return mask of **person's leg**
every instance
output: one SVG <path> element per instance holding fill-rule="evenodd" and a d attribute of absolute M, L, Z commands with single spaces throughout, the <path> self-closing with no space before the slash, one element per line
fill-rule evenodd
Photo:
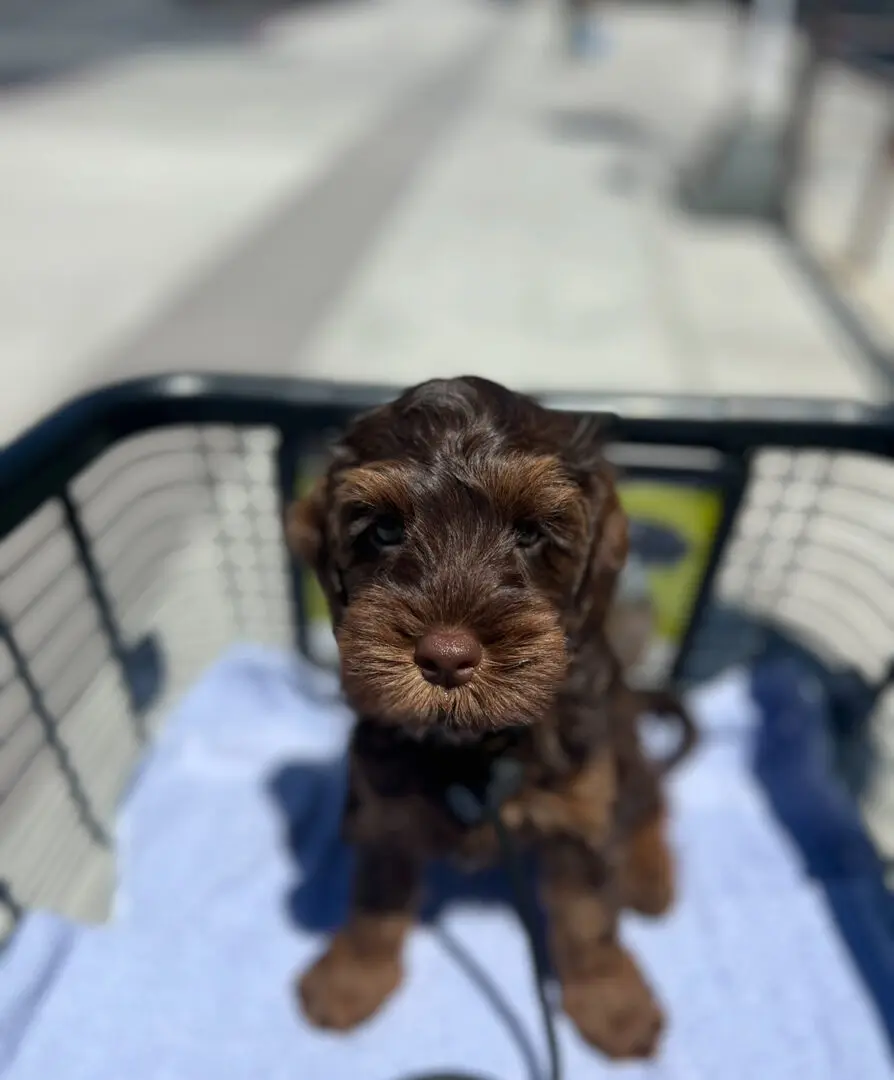
<path fill-rule="evenodd" d="M 604 29 L 600 18 L 598 0 L 563 0 L 565 16 L 565 37 L 566 49 L 570 54 L 578 57 L 595 56 L 604 52 L 607 44 Z"/>

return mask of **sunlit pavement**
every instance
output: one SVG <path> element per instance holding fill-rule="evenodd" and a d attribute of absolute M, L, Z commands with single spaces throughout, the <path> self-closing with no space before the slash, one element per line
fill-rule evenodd
<path fill-rule="evenodd" d="M 806 293 L 772 237 L 751 227 L 695 224 L 676 210 L 666 191 L 675 166 L 693 147 L 724 103 L 730 29 L 709 9 L 608 8 L 596 55 L 569 63 L 560 52 L 561 31 L 549 5 L 460 0 L 366 0 L 298 5 L 269 16 L 206 2 L 183 7 L 151 0 L 18 3 L 0 5 L 0 77 L 9 87 L 0 99 L 0 227 L 6 257 L 0 275 L 0 343 L 6 368 L 17 373 L 0 401 L 0 433 L 10 435 L 61 399 L 95 382 L 140 372 L 188 368 L 287 372 L 402 383 L 436 373 L 478 371 L 527 387 L 863 396 L 875 390 L 840 336 Z"/>

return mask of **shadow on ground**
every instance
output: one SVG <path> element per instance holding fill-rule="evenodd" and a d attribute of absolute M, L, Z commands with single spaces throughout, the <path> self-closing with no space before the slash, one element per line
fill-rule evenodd
<path fill-rule="evenodd" d="M 125 57 L 157 49 L 195 49 L 250 42 L 267 17 L 284 11 L 356 6 L 374 0 L 128 0 L 0 0 L 0 95 L 29 90 L 50 81 L 70 78 L 85 69 L 112 63 Z"/>
<path fill-rule="evenodd" d="M 610 109 L 565 108 L 548 111 L 544 119 L 546 128 L 554 138 L 569 142 L 582 142 L 611 144 L 618 147 L 626 147 L 646 150 L 655 148 L 657 140 L 655 132 L 641 120 L 620 110 Z"/>
<path fill-rule="evenodd" d="M 333 931 L 343 924 L 347 914 L 352 864 L 351 851 L 340 841 L 339 832 L 345 777 L 345 760 L 325 764 L 291 764 L 277 771 L 268 784 L 268 791 L 285 829 L 285 843 L 300 872 L 300 882 L 289 894 L 287 901 L 288 914 L 294 924 L 314 933 Z M 421 917 L 423 922 L 432 923 L 450 906 L 461 904 L 513 907 L 513 900 L 506 875 L 500 867 L 473 873 L 459 871 L 446 864 L 439 863 L 432 866 L 427 877 Z M 530 886 L 535 887 L 533 864 L 526 869 Z"/>

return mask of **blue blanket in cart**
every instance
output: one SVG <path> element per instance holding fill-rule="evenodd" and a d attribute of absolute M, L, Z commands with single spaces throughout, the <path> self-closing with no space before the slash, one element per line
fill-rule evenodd
<path fill-rule="evenodd" d="M 501 900 L 498 878 L 444 880 L 445 897 L 409 942 L 407 982 L 375 1020 L 349 1036 L 323 1034 L 307 1026 L 293 1004 L 292 978 L 313 958 L 344 909 L 348 861 L 336 838 L 343 780 L 342 753 L 349 723 L 327 678 L 291 658 L 248 647 L 231 652 L 187 695 L 135 779 L 123 807 L 119 829 L 120 881 L 114 920 L 107 926 L 87 929 L 41 913 L 28 916 L 0 961 L 0 1076 L 8 1080 L 385 1080 L 423 1071 L 465 1069 L 511 1080 L 532 1080 L 542 1074 L 545 1053 L 525 944 L 515 918 Z M 837 924 L 826 891 L 805 874 L 801 854 L 781 825 L 753 768 L 761 721 L 744 675 L 732 674 L 695 695 L 693 704 L 706 735 L 703 746 L 673 781 L 674 835 L 682 866 L 681 902 L 671 917 L 656 924 L 630 917 L 624 930 L 671 1013 L 669 1033 L 657 1062 L 609 1065 L 583 1044 L 563 1017 L 558 1022 L 567 1077 L 672 1080 L 888 1080 L 894 1072 L 878 997 L 871 994 Z"/>

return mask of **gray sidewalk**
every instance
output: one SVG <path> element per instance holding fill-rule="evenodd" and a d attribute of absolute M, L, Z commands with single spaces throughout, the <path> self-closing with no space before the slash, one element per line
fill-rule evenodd
<path fill-rule="evenodd" d="M 111 0 L 81 0 L 91 13 L 90 33 L 78 55 L 102 56 L 82 67 L 63 67 L 58 78 L 29 82 L 0 97 L 0 226 L 5 256 L 0 274 L 0 351 L 17 377 L 0 401 L 0 437 L 7 437 L 66 397 L 100 380 L 120 378 L 141 368 L 130 358 L 138 343 L 162 328 L 195 293 L 206 296 L 222 265 L 236 264 L 283 209 L 295 207 L 399 107 L 411 102 L 421 84 L 447 70 L 485 37 L 498 18 L 488 5 L 459 0 L 446 11 L 433 0 L 391 0 L 313 5 L 254 20 L 227 39 L 212 26 L 205 41 L 192 29 L 184 42 L 175 40 L 180 8 L 170 0 L 129 0 L 129 15 L 146 25 L 153 10 L 171 8 L 164 21 L 171 45 L 122 33 L 110 43 L 108 25 L 129 24 Z M 59 29 L 59 5 L 44 0 L 16 20 L 0 7 L 0 54 L 25 41 L 35 66 L 56 61 L 65 25 L 82 25 L 74 15 Z M 320 259 L 320 250 L 297 246 L 263 279 L 249 282 L 255 295 L 267 295 L 280 276 L 290 277 Z M 215 357 L 169 358 L 155 350 L 143 366 L 151 371 L 176 363 L 214 368 Z M 226 345 L 225 302 L 216 303 L 217 345 Z M 258 366 L 250 348 L 240 351 L 238 363 L 248 371 Z"/>
<path fill-rule="evenodd" d="M 471 367 L 524 386 L 587 390 L 872 397 L 877 389 L 852 350 L 800 281 L 774 234 L 754 226 L 696 223 L 676 209 L 668 190 L 674 167 L 704 134 L 723 102 L 729 29 L 715 11 L 696 7 L 681 14 L 612 8 L 606 18 L 614 49 L 605 62 L 571 69 L 551 49 L 550 9 L 536 4 L 518 18 L 474 109 L 423 169 L 421 180 L 394 216 L 378 250 L 364 265 L 315 346 L 297 357 L 296 368 L 349 380 L 369 371 L 395 383 Z"/>
<path fill-rule="evenodd" d="M 894 197 L 894 172 L 889 147 L 894 116 L 894 95 L 890 81 L 886 84 L 837 65 L 828 65 L 821 74 L 809 136 L 807 162 L 797 218 L 797 232 L 808 246 L 828 279 L 855 311 L 870 337 L 890 359 L 894 371 Z M 874 186 L 875 165 L 880 157 L 886 162 L 878 189 Z"/>
<path fill-rule="evenodd" d="M 607 8 L 612 53 L 597 63 L 570 67 L 557 52 L 550 5 L 387 0 L 295 10 L 198 42 L 194 12 L 176 41 L 176 10 L 157 0 L 132 0 L 115 25 L 151 27 L 153 11 L 171 45 L 102 42 L 110 58 L 0 98 L 0 225 L 7 257 L 0 275 L 0 350 L 18 377 L 0 405 L 0 432 L 8 436 L 73 392 L 109 378 L 182 367 L 300 373 L 401 383 L 437 373 L 472 369 L 525 387 L 870 397 L 878 390 L 795 275 L 774 237 L 752 227 L 697 224 L 677 212 L 666 191 L 671 169 L 694 145 L 723 102 L 730 29 L 713 8 Z M 26 41 L 35 58 L 59 48 L 52 7 L 14 20 L 4 50 Z M 79 0 L 108 38 L 108 0 Z"/>

